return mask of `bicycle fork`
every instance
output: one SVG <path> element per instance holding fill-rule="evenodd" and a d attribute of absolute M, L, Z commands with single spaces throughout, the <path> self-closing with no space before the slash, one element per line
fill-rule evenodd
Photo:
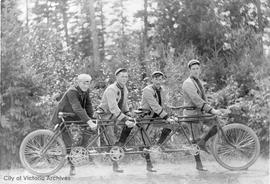
<path fill-rule="evenodd" d="M 236 149 L 236 146 L 233 144 L 231 142 L 228 138 L 220 125 L 218 125 L 218 129 L 220 130 L 221 134 L 224 138 L 227 144 L 231 146 L 235 149 Z"/>
<path fill-rule="evenodd" d="M 58 127 L 59 129 L 59 124 L 55 129 L 55 131 L 56 133 L 50 138 L 48 142 L 43 149 L 42 148 L 40 155 L 41 153 L 41 157 L 42 156 L 45 154 L 49 147 L 61 133 L 61 131 L 59 131 L 57 133 L 57 131 Z"/>

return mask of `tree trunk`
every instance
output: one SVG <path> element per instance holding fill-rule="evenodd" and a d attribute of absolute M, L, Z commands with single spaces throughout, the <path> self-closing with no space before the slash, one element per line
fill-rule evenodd
<path fill-rule="evenodd" d="M 91 21 L 91 28 L 92 36 L 93 46 L 94 62 L 94 69 L 96 69 L 99 65 L 100 61 L 100 57 L 98 47 L 99 49 L 98 36 L 96 26 L 95 17 L 94 0 L 89 0 L 90 15 Z"/>
<path fill-rule="evenodd" d="M 46 16 L 47 20 L 47 28 L 49 28 L 49 23 L 50 25 L 49 18 L 49 9 L 50 5 L 48 1 L 49 0 L 46 0 L 46 8 L 47 18 Z"/>
<path fill-rule="evenodd" d="M 121 23 L 121 36 L 123 37 L 125 34 L 125 28 L 124 13 L 124 7 L 123 0 L 120 0 L 120 4 L 121 10 L 120 9 L 121 13 L 120 11 Z"/>
<path fill-rule="evenodd" d="M 62 0 L 61 3 L 62 6 L 61 9 L 62 14 L 63 18 L 63 23 L 65 35 L 65 40 L 68 47 L 69 45 L 69 39 L 68 28 L 67 23 L 68 25 L 67 10 L 67 4 L 66 0 Z"/>
<path fill-rule="evenodd" d="M 105 56 L 105 37 L 104 39 L 105 31 L 104 15 L 103 6 L 103 0 L 99 0 L 99 4 L 100 18 L 100 25 L 101 25 L 99 34 L 100 48 L 100 62 L 102 62 L 104 60 Z"/>
<path fill-rule="evenodd" d="M 29 11 L 28 13 L 29 7 L 28 0 L 26 0 L 26 26 L 28 31 L 29 29 Z"/>
<path fill-rule="evenodd" d="M 147 75 L 146 72 L 146 60 L 148 49 L 148 9 L 148 0 L 144 0 L 144 18 L 143 16 L 144 25 L 143 34 L 141 40 L 142 38 L 142 44 L 140 50 L 139 60 L 140 64 L 140 69 L 142 73 L 141 78 L 140 80 L 143 81 Z"/>
<path fill-rule="evenodd" d="M 0 154 L 1 155 L 0 158 L 0 169 L 10 169 L 11 167 L 11 159 L 9 155 L 10 155 L 9 152 L 4 145 L 1 145 Z M 2 139 L 1 141 L 3 141 Z"/>
<path fill-rule="evenodd" d="M 259 31 L 259 36 L 260 48 L 261 46 L 260 51 L 261 53 L 259 54 L 263 55 L 263 38 L 262 40 L 263 34 L 263 30 L 264 32 L 263 27 L 262 13 L 261 6 L 261 0 L 254 0 L 255 5 L 257 9 L 257 13 L 258 19 L 257 18 Z"/>
<path fill-rule="evenodd" d="M 255 0 L 255 4 L 257 9 L 258 22 L 259 32 L 262 33 L 263 31 L 263 26 L 262 17 L 261 2 L 260 0 Z"/>
<path fill-rule="evenodd" d="M 143 42 L 143 57 L 145 58 L 147 52 L 148 44 L 148 10 L 147 12 L 148 4 L 148 0 L 144 0 L 144 27 Z"/>

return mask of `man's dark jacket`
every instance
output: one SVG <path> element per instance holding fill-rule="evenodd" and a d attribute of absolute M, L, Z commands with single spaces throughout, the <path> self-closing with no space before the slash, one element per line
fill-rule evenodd
<path fill-rule="evenodd" d="M 89 94 L 89 89 L 85 92 L 84 92 L 77 86 L 75 87 L 72 87 L 67 90 L 61 99 L 56 108 L 54 112 L 53 116 L 51 120 L 51 123 L 56 124 L 61 122 L 61 119 L 58 118 L 58 112 L 71 112 L 76 114 L 76 116 L 74 117 L 67 118 L 64 120 L 83 120 L 81 121 L 86 122 L 92 118 L 93 116 L 93 110 L 92 105 Z"/>

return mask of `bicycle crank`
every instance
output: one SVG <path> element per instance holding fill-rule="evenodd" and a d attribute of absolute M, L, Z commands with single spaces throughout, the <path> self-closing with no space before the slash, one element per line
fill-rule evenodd
<path fill-rule="evenodd" d="M 89 158 L 88 152 L 85 148 L 81 147 L 73 147 L 71 150 L 71 151 L 68 158 L 69 158 L 70 162 L 76 166 L 82 165 L 88 162 Z"/>
<path fill-rule="evenodd" d="M 144 148 L 143 150 L 144 154 L 150 153 L 151 155 L 151 157 L 156 158 L 158 158 L 161 154 L 162 156 L 163 152 L 160 146 L 154 146 L 149 149 Z"/>
<path fill-rule="evenodd" d="M 198 145 L 196 144 L 193 144 L 189 145 L 183 145 L 183 149 L 189 151 L 190 154 L 194 156 L 199 154 L 200 149 Z"/>
<path fill-rule="evenodd" d="M 123 159 L 125 154 L 123 148 L 122 148 L 118 146 L 114 146 L 110 149 L 109 154 L 110 158 L 114 161 L 118 161 Z"/>

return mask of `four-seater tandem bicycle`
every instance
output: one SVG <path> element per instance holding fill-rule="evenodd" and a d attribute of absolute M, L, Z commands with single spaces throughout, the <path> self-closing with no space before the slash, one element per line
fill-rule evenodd
<path fill-rule="evenodd" d="M 142 109 L 134 110 L 136 124 L 133 131 L 124 145 L 120 146 L 113 145 L 106 131 L 106 126 L 115 126 L 114 120 L 104 120 L 101 118 L 102 112 L 97 110 L 98 118 L 93 121 L 97 123 L 97 130 L 94 135 L 90 130 L 87 124 L 81 124 L 81 121 L 65 121 L 63 118 L 75 115 L 71 113 L 59 112 L 59 118 L 63 119 L 60 124 L 56 125 L 53 130 L 42 129 L 36 130 L 28 134 L 23 140 L 21 144 L 19 153 L 21 162 L 25 169 L 32 174 L 39 176 L 46 176 L 53 175 L 63 167 L 68 159 L 75 165 L 80 165 L 88 162 L 91 157 L 100 156 L 108 157 L 112 160 L 117 161 L 121 160 L 125 155 L 136 154 L 140 154 L 144 155 L 147 153 L 153 154 L 160 153 L 172 153 L 183 152 L 195 155 L 199 153 L 200 149 L 195 140 L 193 133 L 193 124 L 201 120 L 212 120 L 217 125 L 218 131 L 213 140 L 211 146 L 211 151 L 216 161 L 223 167 L 230 170 L 243 170 L 249 168 L 258 158 L 260 151 L 259 139 L 253 130 L 245 125 L 236 123 L 226 124 L 220 116 L 209 115 L 193 116 L 180 116 L 176 114 L 172 115 L 173 123 L 168 124 L 168 122 L 159 118 L 150 118 L 143 116 L 149 112 Z M 61 134 L 66 129 L 70 134 L 71 128 L 74 124 L 81 130 L 90 137 L 85 146 L 71 146 L 68 154 Z M 162 126 L 169 126 L 172 131 L 162 144 L 158 145 L 150 138 L 148 129 L 153 125 L 158 125 Z M 172 147 L 165 146 L 166 144 L 173 140 L 178 143 Z M 193 108 L 181 106 L 179 107 L 170 107 L 175 110 Z M 139 136 L 141 141 L 131 141 Z M 183 140 L 175 140 L 176 139 L 185 139 Z"/>

